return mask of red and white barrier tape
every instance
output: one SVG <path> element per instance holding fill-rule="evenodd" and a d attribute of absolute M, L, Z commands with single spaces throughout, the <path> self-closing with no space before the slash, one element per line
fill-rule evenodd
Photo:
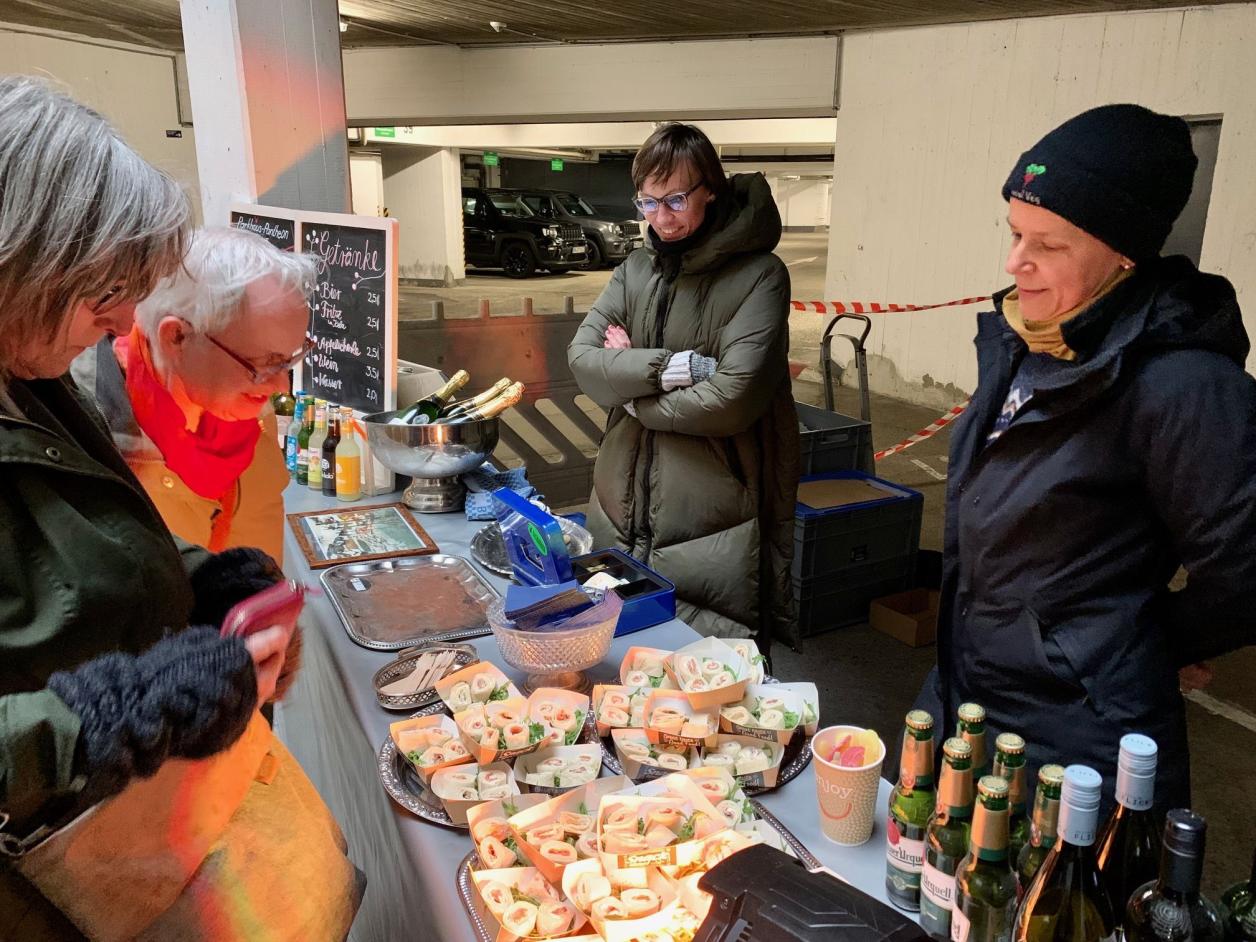
<path fill-rule="evenodd" d="M 821 314 L 831 313 L 836 314 L 856 313 L 861 314 L 912 312 L 959 306 L 965 306 L 990 300 L 990 296 L 978 296 L 939 303 L 923 305 L 899 304 L 875 302 L 849 301 L 813 301 L 791 300 L 791 308 L 796 311 L 811 311 Z"/>
<path fill-rule="evenodd" d="M 888 456 L 901 452 L 919 442 L 927 439 L 951 423 L 963 413 L 971 400 L 966 401 L 954 407 L 931 424 L 901 442 L 874 455 L 874 460 L 878 461 Z"/>

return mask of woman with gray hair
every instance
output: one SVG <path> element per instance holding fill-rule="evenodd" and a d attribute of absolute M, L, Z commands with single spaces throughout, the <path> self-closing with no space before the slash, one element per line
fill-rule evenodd
<path fill-rule="evenodd" d="M 277 441 L 276 419 L 269 405 L 271 393 L 288 390 L 288 371 L 309 352 L 307 295 L 315 277 L 312 257 L 281 251 L 254 233 L 224 228 L 196 232 L 181 267 L 161 281 L 137 308 L 135 326 L 127 337 L 105 339 L 76 359 L 71 373 L 82 390 L 95 398 L 123 455 L 174 534 L 217 552 L 233 547 L 258 547 L 276 559 L 282 559 L 284 511 L 282 493 L 289 479 Z"/>
<path fill-rule="evenodd" d="M 278 572 L 259 552 L 239 550 L 214 555 L 173 539 L 94 412 L 64 376 L 73 358 L 105 337 L 130 332 L 136 304 L 184 255 L 189 208 L 176 183 L 138 157 L 101 116 L 34 78 L 0 76 L 0 859 L 0 939 L 342 939 L 355 910 L 350 867 L 328 829 L 296 850 L 278 841 L 289 820 L 329 819 L 294 775 L 256 708 L 272 696 L 292 630 L 291 624 L 268 627 L 244 637 L 221 637 L 221 625 L 229 607 L 275 582 Z M 310 855 L 320 863 L 319 894 L 308 894 Z M 296 878 L 279 858 L 301 858 Z"/>

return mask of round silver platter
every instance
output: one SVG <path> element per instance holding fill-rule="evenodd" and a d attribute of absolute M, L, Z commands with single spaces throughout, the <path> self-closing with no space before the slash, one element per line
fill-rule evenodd
<path fill-rule="evenodd" d="M 513 577 L 513 571 L 498 522 L 491 522 L 476 532 L 470 543 L 470 552 L 473 559 L 494 574 L 507 578 Z M 592 552 L 592 535 L 587 529 L 563 517 L 556 517 L 561 527 L 568 552 L 572 558 Z"/>
<path fill-rule="evenodd" d="M 378 774 L 385 790 L 391 798 L 404 808 L 425 821 L 453 829 L 468 830 L 468 825 L 454 823 L 445 810 L 441 801 L 423 781 L 421 777 L 406 758 L 398 752 L 396 745 L 390 737 L 382 745 L 378 755 Z M 591 710 L 587 714 L 578 743 L 591 744 L 598 739 L 594 717 Z M 444 703 L 438 700 L 412 714 L 410 718 L 434 715 L 444 711 Z"/>
<path fill-rule="evenodd" d="M 407 695 L 385 695 L 380 688 L 409 674 L 420 657 L 433 651 L 454 650 L 454 657 L 446 672 L 447 674 L 478 662 L 479 658 L 474 648 L 469 645 L 430 643 L 406 649 L 398 653 L 398 659 L 381 668 L 374 676 L 373 683 L 378 703 L 387 710 L 414 710 L 430 705 L 438 700 L 439 696 L 434 685 Z"/>
<path fill-rule="evenodd" d="M 742 785 L 746 796 L 761 795 L 775 790 L 797 777 L 807 766 L 812 758 L 809 746 L 809 737 L 798 735 L 785 748 L 785 756 L 779 771 L 776 785 L 771 787 Z M 603 754 L 603 767 L 615 775 L 623 774 L 623 768 L 614 750 L 611 738 L 598 738 Z M 780 682 L 775 678 L 768 676 L 764 678 L 764 684 L 775 684 Z"/>

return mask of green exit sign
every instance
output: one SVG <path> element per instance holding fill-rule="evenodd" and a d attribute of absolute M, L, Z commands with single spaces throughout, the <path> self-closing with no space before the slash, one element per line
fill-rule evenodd
<path fill-rule="evenodd" d="M 551 171 L 560 171 L 560 172 L 564 170 L 564 160 L 559 158 L 553 158 L 551 161 Z"/>
<path fill-rule="evenodd" d="M 487 167 L 494 167 L 499 166 L 500 160 L 499 154 L 495 152 L 484 152 L 483 157 L 483 165 Z"/>
<path fill-rule="evenodd" d="M 375 136 L 383 138 L 396 138 L 396 127 L 377 127 L 373 129 Z"/>

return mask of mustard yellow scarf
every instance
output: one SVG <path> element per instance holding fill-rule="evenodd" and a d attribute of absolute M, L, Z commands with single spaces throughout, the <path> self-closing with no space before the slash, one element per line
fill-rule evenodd
<path fill-rule="evenodd" d="M 1133 274 L 1133 269 L 1118 268 L 1099 288 L 1093 296 L 1071 309 L 1045 320 L 1026 321 L 1020 311 L 1018 290 L 1014 289 L 1003 297 L 1002 313 L 1008 323 L 1025 342 L 1032 353 L 1046 353 L 1061 360 L 1072 361 L 1077 358 L 1076 352 L 1069 348 L 1062 335 L 1062 325 L 1082 313 Z"/>

